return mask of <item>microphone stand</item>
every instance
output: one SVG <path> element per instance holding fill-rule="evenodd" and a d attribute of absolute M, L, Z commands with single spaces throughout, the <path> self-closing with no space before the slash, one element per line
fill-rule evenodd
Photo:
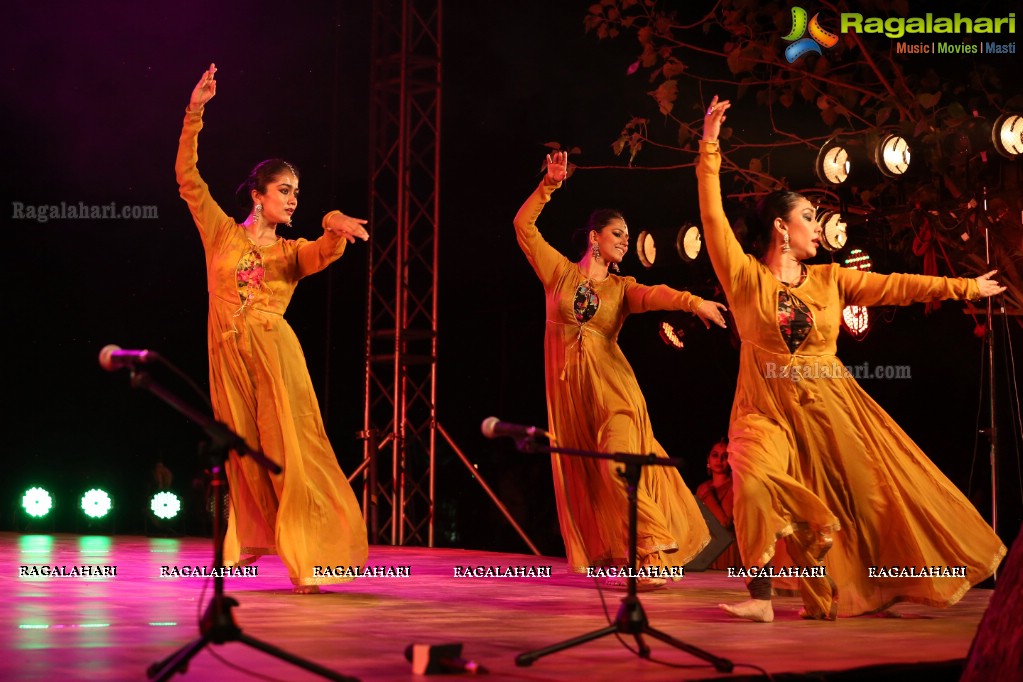
<path fill-rule="evenodd" d="M 994 308 L 993 295 L 986 298 L 986 312 L 985 341 L 987 346 L 988 366 L 989 413 L 990 417 L 988 435 L 990 448 L 989 455 L 991 470 L 991 529 L 998 533 L 998 506 L 1000 499 L 998 473 L 998 435 L 996 401 L 997 394 L 995 360 Z M 990 271 L 992 267 L 990 231 L 990 219 L 988 214 L 987 187 L 982 188 L 982 203 L 980 216 L 983 221 L 986 271 Z M 1003 294 L 1001 312 L 1005 314 Z M 993 577 L 997 580 L 997 571 Z"/>
<path fill-rule="evenodd" d="M 733 670 L 732 662 L 674 638 L 650 625 L 637 595 L 636 563 L 637 559 L 637 490 L 643 466 L 677 466 L 681 462 L 673 458 L 661 458 L 652 454 L 642 455 L 617 453 L 611 454 L 549 446 L 542 446 L 527 437 L 516 442 L 517 449 L 524 452 L 552 453 L 609 460 L 625 464 L 624 471 L 618 473 L 625 479 L 628 502 L 628 533 L 629 571 L 627 596 L 623 599 L 613 624 L 548 646 L 519 654 L 515 660 L 517 666 L 527 667 L 540 658 L 602 637 L 619 633 L 633 636 L 638 644 L 640 657 L 649 658 L 650 650 L 642 636 L 648 635 L 711 663 L 717 671 L 727 673 Z"/>
<path fill-rule="evenodd" d="M 185 673 L 190 660 L 209 644 L 220 644 L 237 641 L 328 679 L 343 682 L 358 682 L 357 678 L 347 677 L 257 639 L 244 634 L 233 618 L 232 608 L 239 605 L 236 599 L 224 595 L 223 560 L 223 541 L 227 531 L 223 513 L 222 496 L 227 483 L 224 468 L 230 449 L 240 456 L 247 456 L 273 473 L 281 473 L 281 467 L 247 445 L 243 438 L 226 426 L 192 407 L 157 382 L 146 372 L 135 366 L 131 372 L 131 384 L 133 388 L 145 388 L 202 428 L 210 438 L 210 443 L 204 449 L 210 468 L 211 487 L 214 497 L 213 541 L 214 545 L 214 592 L 210 603 L 200 621 L 200 636 L 160 661 L 154 663 L 147 668 L 147 679 L 162 682 L 179 672 Z"/>

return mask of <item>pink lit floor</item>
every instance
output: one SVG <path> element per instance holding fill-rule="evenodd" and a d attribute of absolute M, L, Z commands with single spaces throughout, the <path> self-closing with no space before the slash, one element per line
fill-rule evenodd
<path fill-rule="evenodd" d="M 366 680 L 414 680 L 403 654 L 407 644 L 462 642 L 465 656 L 489 668 L 493 680 L 664 680 L 725 678 L 701 660 L 655 640 L 648 640 L 654 658 L 689 667 L 679 670 L 637 658 L 611 636 L 536 660 L 530 668 L 515 667 L 515 655 L 606 626 L 600 598 L 591 579 L 566 574 L 564 559 L 446 549 L 371 547 L 370 565 L 412 565 L 409 578 L 361 578 L 318 595 L 293 595 L 284 567 L 275 556 L 259 560 L 258 577 L 228 579 L 226 593 L 241 602 L 234 615 L 245 633 L 340 673 Z M 159 578 L 161 566 L 209 565 L 212 551 L 208 539 L 0 534 L 0 584 L 2 588 L 0 680 L 144 680 L 146 668 L 198 636 L 197 616 L 212 593 L 201 578 Z M 717 602 L 743 599 L 742 582 L 718 572 L 692 573 L 666 589 L 640 595 L 651 625 L 672 636 L 737 664 L 733 677 L 755 676 L 756 671 L 738 664 L 754 664 L 773 673 L 833 672 L 866 666 L 948 661 L 965 657 L 991 592 L 973 589 L 958 605 L 945 610 L 909 605 L 896 608 L 903 618 L 856 617 L 830 623 L 799 620 L 797 598 L 776 599 L 777 620 L 771 625 L 733 621 L 716 608 Z M 193 659 L 186 673 L 172 679 L 229 681 L 242 679 L 311 680 L 322 679 L 237 642 L 205 649 Z M 115 564 L 117 577 L 19 577 L 19 566 Z M 552 578 L 455 578 L 456 566 L 552 566 Z M 613 617 L 622 594 L 604 593 Z M 257 678 L 232 666 L 259 673 Z"/>

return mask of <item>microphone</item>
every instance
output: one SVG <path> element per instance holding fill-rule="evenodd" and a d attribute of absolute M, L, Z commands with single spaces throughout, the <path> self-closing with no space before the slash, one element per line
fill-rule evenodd
<path fill-rule="evenodd" d="M 414 644 L 408 645 L 405 650 L 405 659 L 412 663 L 413 674 L 417 675 L 454 673 L 481 674 L 486 674 L 490 671 L 483 666 L 473 661 L 461 658 L 462 643 L 442 645 Z"/>
<path fill-rule="evenodd" d="M 481 423 L 481 430 L 483 435 L 488 438 L 493 438 L 505 436 L 511 437 L 517 440 L 528 439 L 534 439 L 540 436 L 549 438 L 550 434 L 545 430 L 537 427 L 521 425 L 512 423 L 499 421 L 497 417 L 490 416 Z"/>
<path fill-rule="evenodd" d="M 114 371 L 124 368 L 133 368 L 138 364 L 144 364 L 157 361 L 161 358 L 155 351 L 145 350 L 125 350 L 114 344 L 109 344 L 101 349 L 99 356 L 99 363 L 102 368 L 108 371 Z"/>

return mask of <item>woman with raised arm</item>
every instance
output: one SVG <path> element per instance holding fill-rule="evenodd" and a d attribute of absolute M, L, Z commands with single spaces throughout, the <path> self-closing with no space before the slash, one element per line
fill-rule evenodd
<path fill-rule="evenodd" d="M 629 234 L 624 218 L 617 211 L 599 210 L 592 215 L 585 234 L 586 246 L 578 262 L 567 259 L 545 241 L 535 223 L 545 204 L 567 176 L 567 153 L 557 152 L 547 157 L 547 173 L 539 186 L 519 210 L 514 221 L 518 242 L 545 288 L 547 304 L 545 343 L 546 387 L 550 431 L 559 447 L 611 453 L 653 454 L 668 456 L 654 437 L 642 393 L 632 369 L 618 345 L 617 337 L 627 315 L 650 310 L 684 310 L 694 313 L 709 327 L 710 321 L 723 327 L 722 305 L 662 285 L 645 286 L 614 273 L 628 250 Z M 627 503 L 624 483 L 618 472 L 622 466 L 607 460 L 555 455 L 552 459 L 557 508 L 570 571 L 585 573 L 590 566 L 627 566 Z M 684 565 L 709 542 L 708 530 L 693 496 L 675 468 L 653 466 L 644 468 L 638 491 L 638 563 L 653 572 Z M 657 576 L 640 580 L 640 586 L 647 589 L 665 584 L 665 579 Z M 611 577 L 606 583 L 619 588 L 625 582 Z"/>
<path fill-rule="evenodd" d="M 730 305 L 741 341 L 740 367 L 729 432 L 737 542 L 746 568 L 771 566 L 777 538 L 786 538 L 789 555 L 802 570 L 803 617 L 822 619 L 876 612 L 902 600 L 937 606 L 953 605 L 969 588 L 991 575 L 1007 549 L 966 498 L 848 373 L 835 354 L 843 306 L 900 305 L 946 299 L 978 299 L 1005 291 L 988 273 L 974 279 L 867 273 L 831 264 L 808 266 L 802 262 L 816 255 L 821 233 L 812 204 L 793 192 L 772 192 L 760 203 L 759 224 L 751 227 L 761 251 L 758 258 L 743 252 L 723 212 L 719 175 L 721 161 L 718 136 L 729 102 L 714 98 L 707 112 L 697 171 L 705 244 Z M 758 575 L 748 583 L 750 600 L 734 606 L 721 605 L 729 614 L 759 622 L 773 621 L 770 579 Z"/>
<path fill-rule="evenodd" d="M 193 90 L 185 115 L 175 167 L 181 197 L 187 202 L 200 234 L 206 254 L 209 299 L 208 340 L 211 391 L 215 417 L 284 469 L 276 476 L 232 452 L 226 467 L 230 489 L 231 511 L 225 541 L 225 564 L 239 564 L 240 554 L 280 554 L 297 593 L 317 593 L 321 584 L 350 581 L 352 572 L 337 577 L 338 566 L 360 568 L 368 557 L 367 533 L 359 505 L 328 440 L 300 343 L 283 316 L 299 279 L 322 270 L 343 255 L 346 244 L 368 239 L 364 222 L 333 211 L 323 217 L 324 234 L 314 241 L 284 239 L 276 233 L 279 226 L 289 226 L 298 203 L 299 172 L 288 162 L 276 158 L 258 163 L 236 194 L 249 214 L 241 224 L 231 219 L 212 198 L 197 169 L 197 140 L 205 105 L 216 93 L 215 67 L 212 63 Z"/>

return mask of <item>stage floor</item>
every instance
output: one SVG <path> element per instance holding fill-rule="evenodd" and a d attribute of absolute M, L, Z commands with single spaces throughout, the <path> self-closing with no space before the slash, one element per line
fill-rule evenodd
<path fill-rule="evenodd" d="M 691 573 L 668 588 L 639 595 L 652 627 L 736 664 L 733 676 L 721 675 L 699 659 L 648 637 L 654 659 L 687 667 L 680 670 L 638 658 L 610 636 L 542 658 L 526 668 L 515 667 L 515 655 L 604 627 L 607 623 L 593 579 L 566 574 L 564 559 L 463 550 L 373 546 L 369 566 L 411 567 L 409 577 L 364 577 L 343 585 L 327 586 L 321 595 L 294 595 L 284 567 L 275 556 L 258 560 L 258 576 L 228 578 L 226 593 L 241 602 L 234 615 L 244 633 L 343 674 L 367 680 L 414 679 L 403 653 L 410 643 L 464 643 L 463 657 L 487 667 L 493 680 L 679 680 L 754 676 L 750 663 L 774 673 L 834 672 L 868 666 L 963 660 L 992 592 L 975 588 L 949 610 L 907 605 L 895 607 L 901 618 L 861 617 L 829 622 L 800 620 L 798 598 L 777 598 L 775 623 L 757 624 L 731 619 L 716 608 L 716 603 L 744 599 L 743 582 L 718 572 Z M 113 536 L 21 535 L 0 533 L 0 560 L 5 608 L 0 613 L 5 653 L 0 661 L 1 680 L 143 680 L 147 667 L 198 636 L 197 617 L 212 593 L 212 581 L 194 577 L 160 577 L 161 568 L 211 565 L 210 540 Z M 271 679 L 293 681 L 323 679 L 238 642 L 206 648 L 193 659 L 186 674 L 175 679 L 214 680 Z M 23 566 L 79 566 L 85 564 L 116 566 L 116 576 L 64 577 L 20 574 Z M 551 577 L 455 577 L 455 571 L 477 566 L 551 567 Z M 623 593 L 604 591 L 613 618 Z M 231 665 L 260 673 L 260 678 L 235 669 Z"/>

